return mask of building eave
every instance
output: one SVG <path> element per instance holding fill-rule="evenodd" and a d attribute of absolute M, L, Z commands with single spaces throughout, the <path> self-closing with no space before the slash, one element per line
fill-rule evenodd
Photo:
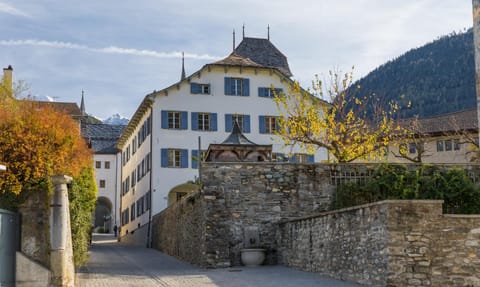
<path fill-rule="evenodd" d="M 157 92 L 155 92 L 146 96 L 142 102 L 125 128 L 117 142 L 115 146 L 117 149 L 122 150 L 130 136 L 132 135 L 139 123 L 146 113 L 152 106 Z"/>

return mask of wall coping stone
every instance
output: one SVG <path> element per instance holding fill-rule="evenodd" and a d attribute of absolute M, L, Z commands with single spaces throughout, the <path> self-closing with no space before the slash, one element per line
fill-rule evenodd
<path fill-rule="evenodd" d="M 436 204 L 441 205 L 445 202 L 442 200 L 382 200 L 384 201 L 379 201 L 371 203 L 344 208 L 330 211 L 322 212 L 317 214 L 285 220 L 280 221 L 279 224 L 282 224 L 299 221 L 321 217 L 333 214 L 343 213 L 366 208 L 378 205 L 399 204 Z M 448 215 L 454 217 L 480 217 L 480 215 Z"/>
<path fill-rule="evenodd" d="M 445 217 L 452 218 L 480 218 L 480 214 L 444 214 L 443 216 Z"/>

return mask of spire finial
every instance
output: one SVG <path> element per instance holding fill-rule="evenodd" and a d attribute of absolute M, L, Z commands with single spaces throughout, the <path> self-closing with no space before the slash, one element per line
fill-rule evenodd
<path fill-rule="evenodd" d="M 235 29 L 233 29 L 233 52 L 235 52 Z"/>
<path fill-rule="evenodd" d="M 267 29 L 267 39 L 270 40 L 270 27 L 268 24 Z"/>
<path fill-rule="evenodd" d="M 85 110 L 84 95 L 84 90 L 82 89 L 81 103 L 80 108 L 81 111 L 81 115 L 84 116 L 86 115 Z"/>
<path fill-rule="evenodd" d="M 182 52 L 182 68 L 181 77 L 181 81 L 185 79 L 186 77 L 185 69 L 184 64 L 184 52 Z"/>
<path fill-rule="evenodd" d="M 245 37 L 245 24 L 243 24 L 242 29 L 242 39 L 246 38 Z"/>

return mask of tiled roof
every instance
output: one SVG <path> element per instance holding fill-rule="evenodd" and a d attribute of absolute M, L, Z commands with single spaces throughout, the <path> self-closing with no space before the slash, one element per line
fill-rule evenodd
<path fill-rule="evenodd" d="M 111 154 L 119 151 L 114 147 L 116 143 L 123 131 L 125 127 L 124 125 L 118 125 L 96 124 L 91 124 L 82 122 L 81 127 L 81 132 L 82 136 L 87 140 L 90 146 L 96 153 L 105 154 Z"/>
<path fill-rule="evenodd" d="M 285 75 L 289 77 L 293 76 L 289 68 L 287 57 L 280 52 L 268 39 L 255 38 L 245 37 L 235 50 L 235 53 L 248 59 L 265 67 L 277 68 Z"/>
<path fill-rule="evenodd" d="M 248 58 L 239 55 L 234 52 L 227 57 L 219 61 L 212 63 L 215 65 L 224 65 L 235 66 L 254 67 L 261 67 L 263 66 L 257 63 L 256 63 Z"/>
<path fill-rule="evenodd" d="M 77 117 L 82 115 L 80 114 L 82 114 L 80 109 L 76 103 L 68 102 L 55 102 L 39 101 L 35 101 L 35 103 L 41 107 L 42 106 L 48 106 L 58 111 L 65 112 L 69 115 L 74 117 L 77 116 Z"/>
<path fill-rule="evenodd" d="M 419 132 L 424 133 L 430 134 L 443 133 L 451 132 L 460 130 L 463 131 L 474 130 L 478 130 L 478 125 L 477 108 L 436 116 L 427 118 L 422 118 L 418 119 Z M 411 125 L 414 119 L 407 119 L 403 121 L 402 125 L 406 126 Z"/>

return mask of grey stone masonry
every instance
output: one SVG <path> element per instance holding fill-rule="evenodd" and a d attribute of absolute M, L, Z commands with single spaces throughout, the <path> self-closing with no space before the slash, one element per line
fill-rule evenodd
<path fill-rule="evenodd" d="M 267 249 L 267 264 L 277 264 L 276 222 L 328 210 L 331 206 L 334 187 L 329 184 L 330 176 L 330 165 L 275 163 L 202 163 L 202 190 L 169 207 L 153 219 L 153 247 L 162 251 L 192 263 L 209 267 L 226 267 L 240 264 L 240 249 L 248 247 L 261 247 Z"/>
<path fill-rule="evenodd" d="M 371 286 L 480 286 L 480 215 L 442 215 L 442 201 L 424 200 L 389 200 L 325 213 L 281 223 L 278 233 L 280 249 L 279 256 L 282 263 L 288 266 L 332 276 L 339 279 L 353 281 Z"/>

